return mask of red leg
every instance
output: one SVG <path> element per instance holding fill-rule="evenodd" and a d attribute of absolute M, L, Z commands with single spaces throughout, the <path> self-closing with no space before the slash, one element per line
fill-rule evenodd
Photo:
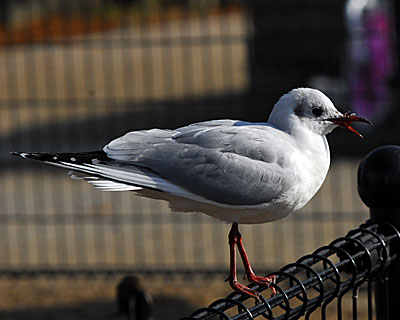
<path fill-rule="evenodd" d="M 237 223 L 233 223 L 228 237 L 229 241 L 230 251 L 230 272 L 228 278 L 226 279 L 234 290 L 245 293 L 257 299 L 258 299 L 259 293 L 237 282 L 236 263 L 236 246 L 238 243 L 238 227 Z"/>
<path fill-rule="evenodd" d="M 243 245 L 242 237 L 238 229 L 238 224 L 233 222 L 229 235 L 230 257 L 230 273 L 228 279 L 230 285 L 234 290 L 245 293 L 257 299 L 258 299 L 259 293 L 237 282 L 236 265 L 236 244 L 240 254 L 244 265 L 246 276 L 249 281 L 254 283 L 268 285 L 275 280 L 275 277 L 256 277 L 252 269 Z M 275 294 L 275 290 L 273 290 L 273 294 Z"/>
<path fill-rule="evenodd" d="M 247 255 L 245 250 L 240 232 L 238 232 L 237 246 L 242 259 L 246 274 L 247 280 L 253 283 L 266 285 L 268 286 L 275 281 L 276 276 L 264 277 L 256 276 L 254 272 L 251 267 L 250 262 Z M 276 293 L 276 290 L 272 286 L 273 295 L 277 294 Z"/>

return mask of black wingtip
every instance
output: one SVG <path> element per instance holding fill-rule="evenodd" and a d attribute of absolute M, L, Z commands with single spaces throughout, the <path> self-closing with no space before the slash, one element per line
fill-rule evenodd
<path fill-rule="evenodd" d="M 74 153 L 53 153 L 31 152 L 10 152 L 10 155 L 18 156 L 27 159 L 50 162 L 54 162 L 56 163 L 60 161 L 70 162 L 72 159 L 72 162 L 85 162 L 90 161 L 94 158 L 101 160 L 109 160 L 103 150 L 99 150 L 97 151 L 86 152 Z"/>
<path fill-rule="evenodd" d="M 10 152 L 10 155 L 18 156 L 23 158 L 27 158 L 31 155 L 29 153 L 21 152 Z"/>
<path fill-rule="evenodd" d="M 18 156 L 26 159 L 41 160 L 46 160 L 52 154 L 44 153 L 39 153 L 31 152 L 33 153 L 27 152 L 10 152 L 10 155 Z"/>

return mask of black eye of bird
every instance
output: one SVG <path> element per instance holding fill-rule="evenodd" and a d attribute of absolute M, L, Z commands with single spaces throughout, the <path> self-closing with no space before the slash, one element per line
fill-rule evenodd
<path fill-rule="evenodd" d="M 323 109 L 319 107 L 314 108 L 312 110 L 312 114 L 317 117 L 320 117 L 322 115 L 323 111 Z"/>

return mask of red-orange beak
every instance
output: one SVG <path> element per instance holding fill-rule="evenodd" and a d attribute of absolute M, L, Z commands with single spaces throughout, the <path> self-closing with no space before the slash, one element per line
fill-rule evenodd
<path fill-rule="evenodd" d="M 356 116 L 354 113 L 346 112 L 343 116 L 335 118 L 329 118 L 325 120 L 330 121 L 336 124 L 341 127 L 349 130 L 353 132 L 359 136 L 359 137 L 363 138 L 363 136 L 352 127 L 351 128 L 351 123 L 356 122 L 363 122 L 372 125 L 372 123 L 366 119 Z"/>

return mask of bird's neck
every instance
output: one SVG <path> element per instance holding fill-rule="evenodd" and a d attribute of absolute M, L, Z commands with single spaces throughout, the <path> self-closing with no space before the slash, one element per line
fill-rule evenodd
<path fill-rule="evenodd" d="M 321 155 L 325 158 L 330 158 L 329 146 L 325 136 L 314 132 L 314 131 L 304 125 L 299 118 L 293 115 L 286 115 L 286 121 L 281 121 L 282 117 L 278 117 L 271 115 L 267 122 L 272 125 L 272 126 L 290 135 L 298 146 L 300 150 L 304 150 L 304 152 L 316 153 Z"/>
<path fill-rule="evenodd" d="M 326 137 L 322 135 L 315 133 L 308 129 L 303 127 L 297 127 L 292 130 L 291 134 L 299 147 L 299 148 L 305 152 L 309 152 L 312 154 L 319 154 L 325 157 L 329 157 L 330 153 L 329 152 L 329 146 Z"/>

